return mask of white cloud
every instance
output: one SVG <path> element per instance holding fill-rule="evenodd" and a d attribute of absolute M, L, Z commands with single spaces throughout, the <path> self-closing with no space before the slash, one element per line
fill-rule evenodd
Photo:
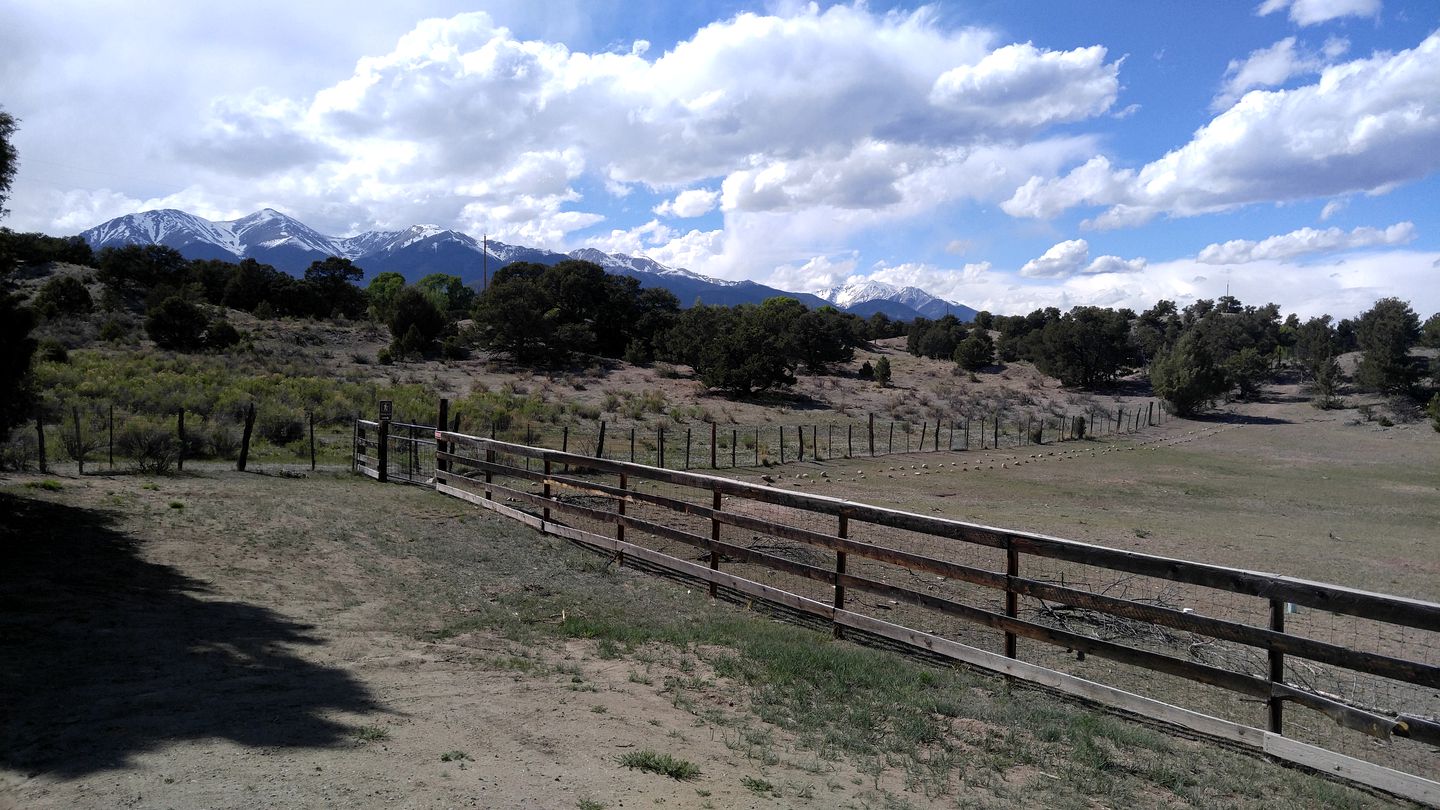
<path fill-rule="evenodd" d="M 1290 21 L 1302 26 L 1313 25 L 1348 16 L 1367 17 L 1377 17 L 1381 9 L 1381 0 L 1266 0 L 1257 8 L 1257 15 L 1264 16 L 1287 9 Z"/>
<path fill-rule="evenodd" d="M 944 72 L 935 82 L 929 98 L 934 104 L 993 125 L 1020 127 L 1036 127 L 1051 123 L 1078 120 L 1104 113 L 1113 104 L 1119 89 L 1118 73 L 1119 62 L 1105 64 L 1106 48 L 1095 46 L 1061 52 L 1043 51 L 1028 43 L 1005 46 L 990 53 L 974 65 L 961 65 Z"/>
<path fill-rule="evenodd" d="M 1328 201 L 1321 212 L 1319 217 L 1321 221 L 1326 221 L 1345 209 L 1349 203 L 1348 197 Z"/>
<path fill-rule="evenodd" d="M 1316 59 L 1296 53 L 1296 37 L 1288 37 L 1267 48 L 1252 51 L 1245 61 L 1231 60 L 1226 71 L 1226 79 L 1221 91 L 1212 103 L 1212 109 L 1220 110 L 1229 107 L 1247 91 L 1254 88 L 1279 87 L 1293 76 L 1316 71 L 1321 63 Z"/>
<path fill-rule="evenodd" d="M 1086 225 L 1103 228 L 1138 225 L 1162 213 L 1185 217 L 1254 203 L 1298 200 L 1357 192 L 1381 194 L 1400 184 L 1420 179 L 1440 168 L 1440 81 L 1440 33 L 1433 33 L 1413 49 L 1377 55 L 1324 69 L 1317 82 L 1290 90 L 1252 91 L 1195 133 L 1190 142 L 1136 171 L 1113 168 L 1102 155 L 1058 178 L 1032 177 L 1001 207 L 1011 215 L 1048 218 L 1077 205 L 1110 206 Z"/>
<path fill-rule="evenodd" d="M 654 208 L 654 212 L 662 216 L 671 216 L 681 218 L 690 218 L 702 216 L 715 208 L 720 196 L 719 192 L 706 189 L 690 189 L 679 193 L 674 199 L 665 201 Z"/>
<path fill-rule="evenodd" d="M 1054 245 L 1038 258 L 1028 262 L 1020 269 L 1020 275 L 1031 278 L 1061 278 L 1076 274 L 1085 266 L 1089 259 L 1089 246 L 1085 239 L 1076 239 L 1061 242 Z"/>
<path fill-rule="evenodd" d="M 1198 261 L 1208 264 L 1240 264 L 1266 260 L 1287 261 L 1301 256 L 1318 253 L 1330 253 L 1366 247 L 1404 245 L 1417 238 L 1414 223 L 1406 221 L 1384 228 L 1358 227 L 1348 232 L 1338 228 L 1319 230 L 1307 227 L 1258 241 L 1234 240 L 1209 245 L 1198 253 Z"/>
<path fill-rule="evenodd" d="M 528 238 L 564 239 L 596 216 L 580 210 L 580 177 L 615 194 L 630 187 L 686 188 L 656 211 L 663 216 L 699 216 L 720 200 L 727 211 L 756 212 L 820 208 L 883 209 L 880 220 L 916 213 L 957 197 L 1000 199 L 1032 173 L 1052 172 L 1094 146 L 1086 135 L 1034 140 L 1038 128 L 1104 114 L 1118 94 L 1118 62 L 1107 63 L 1101 46 L 1054 52 L 1028 44 L 998 47 L 990 30 L 943 27 L 934 9 L 879 14 L 862 5 L 809 5 L 786 5 L 776 14 L 743 13 L 705 26 L 657 56 L 642 42 L 604 52 L 575 51 L 558 41 L 521 37 L 484 11 L 422 20 L 387 49 L 359 59 L 349 73 L 307 94 L 294 86 L 222 93 L 157 148 L 189 169 L 233 186 L 239 176 L 252 197 L 285 195 L 291 210 L 323 230 L 336 231 L 356 224 L 357 210 L 374 209 L 362 227 L 456 221 Z M 520 212 L 542 218 L 520 227 Z"/>
<path fill-rule="evenodd" d="M 1114 255 L 1103 255 L 1090 260 L 1088 241 L 1082 239 L 1061 241 L 1054 245 L 1038 258 L 1027 262 L 1020 270 L 1020 275 L 1029 278 L 1064 278 L 1079 274 L 1091 275 L 1136 273 L 1144 270 L 1148 263 L 1144 257 L 1127 259 Z"/>

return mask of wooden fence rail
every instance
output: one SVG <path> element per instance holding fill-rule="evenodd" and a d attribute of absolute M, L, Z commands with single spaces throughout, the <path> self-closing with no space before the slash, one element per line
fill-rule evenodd
<path fill-rule="evenodd" d="M 437 430 L 434 485 L 438 491 L 486 507 L 549 533 L 709 583 L 712 592 L 724 587 L 829 621 L 837 634 L 859 630 L 1206 733 L 1215 733 L 1312 767 L 1319 767 L 1421 801 L 1440 803 L 1440 783 L 1281 737 L 1285 702 L 1313 709 L 1341 726 L 1384 740 L 1394 736 L 1440 746 L 1440 726 L 1434 715 L 1434 690 L 1440 689 L 1438 662 L 1354 648 L 1285 631 L 1284 612 L 1293 604 L 1440 635 L 1440 604 L 1267 573 L 1127 551 L 720 478 Z M 1018 637 L 1215 687 L 1268 703 L 1269 728 L 1252 729 L 1016 659 Z M 1021 596 L 1254 648 L 1270 661 L 1267 677 L 1085 634 L 1018 615 Z M 1271 620 L 1261 626 L 1092 591 L 1025 575 L 1029 558 L 1075 563 L 1262 600 Z M 1284 680 L 1286 655 L 1415 687 L 1431 701 L 1380 710 Z M 867 592 L 1002 634 L 1004 656 L 858 613 L 847 598 L 849 592 Z M 1004 571 L 854 538 L 864 524 L 953 541 L 957 548 L 982 548 L 1004 553 Z M 852 568 L 857 558 L 995 591 L 1005 607 L 993 609 L 884 580 Z M 827 585 L 834 597 L 821 601 L 719 570 L 726 559 Z M 833 567 L 724 541 L 722 527 L 754 532 L 833 554 Z M 357 421 L 357 468 L 377 478 L 384 469 L 382 423 Z M 832 520 L 833 531 L 758 517 L 747 503 L 779 507 Z M 686 545 L 708 554 L 708 564 L 694 563 L 635 544 L 635 533 Z M 643 480 L 696 493 L 695 501 L 636 488 Z M 677 519 L 635 514 L 639 506 L 657 508 Z M 507 503 L 532 507 L 538 515 Z"/>

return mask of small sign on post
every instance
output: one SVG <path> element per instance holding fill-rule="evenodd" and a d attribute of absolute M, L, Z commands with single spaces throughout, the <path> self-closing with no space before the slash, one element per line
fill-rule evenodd
<path fill-rule="evenodd" d="M 393 401 L 389 400 L 381 400 L 379 403 L 379 421 L 392 421 L 393 417 Z"/>

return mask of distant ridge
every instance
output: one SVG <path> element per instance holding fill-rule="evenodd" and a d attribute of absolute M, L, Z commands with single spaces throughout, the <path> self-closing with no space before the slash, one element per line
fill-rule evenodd
<path fill-rule="evenodd" d="M 794 298 L 812 309 L 829 305 L 867 318 L 878 311 L 895 320 L 941 317 L 948 311 L 967 321 L 976 313 L 971 308 L 938 299 L 915 287 L 897 288 L 876 282 L 834 288 L 813 294 L 784 291 L 753 282 L 715 279 L 681 268 L 672 268 L 646 257 L 607 253 L 593 248 L 582 248 L 566 254 L 491 240 L 486 245 L 465 233 L 422 224 L 398 231 L 372 231 L 349 237 L 330 237 L 281 212 L 267 208 L 235 220 L 211 221 L 177 209 L 147 211 L 114 218 L 79 234 L 96 250 L 133 244 L 167 245 L 190 259 L 256 260 L 298 277 L 312 262 L 333 256 L 350 259 L 365 270 L 368 278 L 383 272 L 396 272 L 412 282 L 432 273 L 454 274 L 473 287 L 482 287 L 487 269 L 490 274 L 510 263 L 520 261 L 551 265 L 570 258 L 593 262 L 609 272 L 636 278 L 643 287 L 670 289 L 685 307 L 698 301 L 716 305 L 755 304 L 776 296 Z"/>

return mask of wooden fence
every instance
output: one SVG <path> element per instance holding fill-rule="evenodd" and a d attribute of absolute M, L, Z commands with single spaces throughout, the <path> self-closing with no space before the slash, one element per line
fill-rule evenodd
<path fill-rule="evenodd" d="M 628 564 L 691 581 L 719 596 L 779 610 L 859 640 L 877 640 L 972 665 L 1224 740 L 1425 803 L 1440 804 L 1435 746 L 1440 744 L 1440 604 L 1270 574 L 1138 553 L 896 510 L 711 476 L 546 449 L 442 430 L 433 432 L 435 489 L 604 553 Z M 381 423 L 358 422 L 357 463 L 366 473 L 384 480 L 391 463 Z M 1309 712 L 1286 711 L 1287 704 L 1316 712 L 1322 723 L 1299 722 L 1309 740 L 1286 736 L 1286 726 Z M 1156 697 L 1137 694 L 1160 680 L 1180 685 Z M 1156 596 L 1184 589 L 1189 608 Z M 1300 610 L 1309 611 L 1301 633 L 1285 621 Z M 1262 707 L 1261 717 L 1225 717 L 1245 713 L 1245 702 Z M 1141 581 L 1155 586 L 1139 596 Z"/>

